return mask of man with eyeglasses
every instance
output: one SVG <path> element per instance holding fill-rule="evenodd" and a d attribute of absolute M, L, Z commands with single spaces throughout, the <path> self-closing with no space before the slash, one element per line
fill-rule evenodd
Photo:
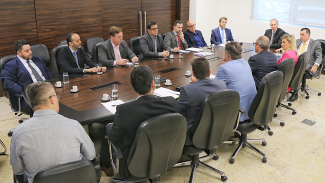
<path fill-rule="evenodd" d="M 276 55 L 268 51 L 269 47 L 270 46 L 268 37 L 264 36 L 260 36 L 256 41 L 254 44 L 255 46 L 255 51 L 257 54 L 250 57 L 248 61 L 248 62 L 250 66 L 255 83 L 256 88 L 258 89 L 260 83 L 263 77 L 267 74 L 274 71 L 278 70 L 277 58 Z"/>
<path fill-rule="evenodd" d="M 162 36 L 158 33 L 158 27 L 157 23 L 153 21 L 149 21 L 147 25 L 147 33 L 141 37 L 140 42 L 141 54 L 141 58 L 153 58 L 168 57 L 170 52 L 178 52 L 179 50 L 177 47 L 173 49 L 169 48 L 165 43 L 163 40 Z"/>
<path fill-rule="evenodd" d="M 13 172 L 18 182 L 32 182 L 36 173 L 49 167 L 58 165 L 83 159 L 92 160 L 95 158 L 95 150 L 94 145 L 88 135 L 78 121 L 67 118 L 59 114 L 59 98 L 51 84 L 47 82 L 39 81 L 28 86 L 26 90 L 26 94 L 34 111 L 34 116 L 18 126 L 15 130 L 12 137 L 10 151 L 10 162 L 12 166 Z"/>
<path fill-rule="evenodd" d="M 184 37 L 189 47 L 193 47 L 197 48 L 202 47 L 208 46 L 207 45 L 202 34 L 200 30 L 196 30 L 196 26 L 194 22 L 193 21 L 189 21 L 188 20 L 187 25 L 188 30 L 184 32 Z"/>

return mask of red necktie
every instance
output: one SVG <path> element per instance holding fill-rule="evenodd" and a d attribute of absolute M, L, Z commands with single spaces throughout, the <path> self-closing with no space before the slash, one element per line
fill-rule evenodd
<path fill-rule="evenodd" d="M 177 36 L 180 50 L 182 50 L 182 47 L 181 42 L 178 34 Z"/>

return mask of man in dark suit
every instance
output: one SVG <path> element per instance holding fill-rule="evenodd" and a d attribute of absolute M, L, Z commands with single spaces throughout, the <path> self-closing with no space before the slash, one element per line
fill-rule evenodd
<path fill-rule="evenodd" d="M 60 50 L 58 54 L 58 57 L 60 68 L 61 73 L 66 72 L 70 74 L 74 74 L 93 73 L 97 73 L 98 69 L 96 67 L 96 63 L 93 62 L 86 54 L 84 50 L 81 46 L 81 41 L 79 35 L 75 33 L 69 33 L 66 38 L 68 45 Z M 89 69 L 84 69 L 84 63 L 90 67 Z M 102 71 L 104 72 L 106 71 L 106 67 L 102 67 Z"/>
<path fill-rule="evenodd" d="M 276 55 L 268 51 L 269 47 L 269 39 L 265 36 L 260 36 L 256 41 L 254 44 L 255 46 L 255 51 L 257 54 L 249 58 L 248 62 L 250 66 L 255 83 L 256 88 L 258 89 L 260 83 L 263 77 L 267 74 L 273 71 L 278 70 L 277 58 Z"/>
<path fill-rule="evenodd" d="M 111 128 L 107 128 L 107 133 L 108 138 L 114 145 L 118 147 L 122 150 L 123 156 L 122 162 L 120 162 L 120 174 L 124 177 L 128 177 L 129 173 L 127 167 L 127 161 L 128 155 L 135 138 L 138 128 L 142 122 L 154 117 L 165 114 L 169 113 L 173 113 L 177 112 L 177 107 L 175 98 L 169 97 L 159 97 L 153 94 L 155 88 L 154 85 L 152 70 L 146 66 L 140 66 L 135 68 L 131 74 L 131 83 L 134 89 L 138 94 L 138 98 L 134 101 L 122 104 L 117 106 L 113 124 Z M 113 176 L 113 171 L 109 159 L 109 148 L 107 142 L 103 138 L 102 142 L 101 157 L 102 170 L 109 176 Z"/>
<path fill-rule="evenodd" d="M 278 28 L 278 24 L 279 26 L 277 19 L 272 19 L 270 22 L 271 29 L 267 29 L 265 32 L 264 36 L 267 36 L 269 38 L 270 42 L 270 48 L 278 49 L 281 48 L 282 41 L 282 37 L 284 34 L 288 34 L 285 31 L 280 28 Z"/>
<path fill-rule="evenodd" d="M 122 65 L 126 64 L 128 61 L 132 61 L 133 63 L 138 61 L 138 58 L 132 51 L 128 46 L 126 42 L 123 40 L 123 36 L 122 29 L 118 27 L 114 26 L 109 29 L 110 37 L 111 38 L 107 40 L 101 44 L 98 48 L 98 57 L 99 62 L 103 64 L 103 66 L 109 66 L 107 67 Z"/>
<path fill-rule="evenodd" d="M 193 47 L 197 48 L 207 46 L 207 45 L 202 34 L 200 30 L 196 30 L 196 26 L 194 22 L 193 21 L 189 21 L 188 20 L 187 25 L 188 30 L 184 32 L 184 37 L 189 47 Z"/>
<path fill-rule="evenodd" d="M 233 37 L 232 36 L 231 30 L 227 28 L 225 28 L 227 22 L 227 18 L 225 17 L 221 17 L 219 20 L 219 27 L 215 29 L 212 30 L 211 37 L 211 44 L 219 45 L 220 44 L 225 44 L 229 41 L 234 41 Z"/>
<path fill-rule="evenodd" d="M 172 49 L 167 46 L 163 40 L 162 36 L 158 33 L 158 27 L 157 23 L 153 21 L 149 21 L 147 25 L 147 33 L 141 37 L 140 42 L 140 46 L 141 50 L 142 58 L 152 58 L 167 57 L 169 56 L 169 52 L 176 52 L 180 50 L 177 48 Z"/>
<path fill-rule="evenodd" d="M 183 32 L 182 31 L 183 25 L 181 21 L 180 20 L 176 20 L 173 25 L 173 31 L 166 33 L 164 40 L 164 41 L 168 47 L 173 48 L 177 47 L 181 50 L 186 50 L 184 49 L 188 48 L 187 42 L 185 41 Z"/>
<path fill-rule="evenodd" d="M 5 64 L 4 69 L 1 73 L 1 79 L 4 85 L 4 88 L 8 91 L 11 103 L 13 109 L 17 111 L 19 110 L 19 97 L 21 97 L 20 100 L 21 111 L 27 111 L 32 115 L 32 109 L 21 96 L 23 91 L 24 86 L 34 83 L 38 81 L 45 81 L 55 77 L 54 76 L 50 69 L 47 68 L 44 62 L 40 57 L 32 56 L 32 53 L 30 45 L 28 41 L 21 39 L 23 40 L 17 40 L 14 45 L 17 55 L 17 57 Z"/>
<path fill-rule="evenodd" d="M 183 115 L 187 120 L 187 128 L 189 132 L 189 130 L 193 124 L 200 110 L 202 103 L 208 94 L 215 92 L 219 90 L 227 89 L 225 82 L 221 80 L 215 79 L 210 79 L 211 70 L 208 61 L 204 58 L 196 58 L 192 63 L 192 75 L 191 79 L 192 83 L 180 88 L 180 95 L 177 101 L 177 105 L 179 113 Z M 185 145 L 192 145 L 192 142 L 190 138 L 188 132 L 187 134 Z"/>

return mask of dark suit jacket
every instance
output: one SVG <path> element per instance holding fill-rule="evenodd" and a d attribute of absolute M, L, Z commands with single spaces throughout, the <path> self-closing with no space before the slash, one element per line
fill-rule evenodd
<path fill-rule="evenodd" d="M 198 45 L 194 36 L 194 33 L 188 30 L 184 32 L 184 38 L 186 41 L 189 47 L 194 47 L 198 48 Z M 202 31 L 196 30 L 196 34 L 199 36 L 201 40 L 204 45 L 204 46 L 208 46 L 207 45 L 201 32 Z"/>
<path fill-rule="evenodd" d="M 109 39 L 99 45 L 98 50 L 98 59 L 100 63 L 102 63 L 103 66 L 113 66 L 115 60 L 116 60 L 114 51 L 111 40 Z M 123 40 L 119 46 L 119 49 L 122 59 L 128 59 L 131 61 L 134 56 L 136 56 L 128 46 L 126 42 Z"/>
<path fill-rule="evenodd" d="M 210 39 L 211 44 L 213 44 L 217 45 L 222 44 L 222 38 L 220 32 L 219 27 L 217 28 L 212 30 L 211 37 L 211 41 Z M 226 38 L 227 43 L 229 41 L 234 41 L 233 37 L 232 36 L 231 30 L 227 28 L 225 28 Z"/>
<path fill-rule="evenodd" d="M 5 64 L 4 69 L 1 73 L 1 79 L 4 85 L 4 88 L 8 91 L 10 98 L 11 104 L 13 109 L 18 110 L 19 110 L 18 97 L 22 96 L 23 88 L 23 87 L 33 83 L 33 81 L 30 74 L 18 57 L 16 57 L 16 58 L 12 60 Z M 39 57 L 33 56 L 31 60 L 34 62 L 41 71 L 43 75 L 46 79 L 47 80 L 54 78 L 54 76 L 51 70 L 47 68 L 43 60 Z M 21 109 L 24 110 L 28 107 L 28 105 L 24 100 L 22 97 L 20 101 L 21 107 Z"/>
<path fill-rule="evenodd" d="M 322 62 L 322 50 L 320 42 L 316 41 L 312 39 L 311 38 L 307 49 L 307 50 L 310 54 L 310 58 L 308 63 L 306 69 L 311 69 L 314 64 L 317 63 L 319 66 Z M 299 40 L 298 38 L 296 42 L 297 46 L 297 50 L 302 42 L 300 39 Z"/>
<path fill-rule="evenodd" d="M 282 38 L 283 35 L 286 34 L 288 34 L 280 28 L 278 28 L 273 37 L 273 40 L 271 44 L 270 43 L 270 48 L 278 49 L 281 48 Z M 265 32 L 264 36 L 267 36 L 271 42 L 272 31 L 271 29 L 267 29 Z"/>
<path fill-rule="evenodd" d="M 208 94 L 215 92 L 219 90 L 227 89 L 226 83 L 222 80 L 206 78 L 206 79 L 199 80 L 196 82 L 192 83 L 180 88 L 180 95 L 178 100 L 177 101 L 177 105 L 179 113 L 183 115 L 187 120 L 187 128 L 188 132 L 197 117 L 198 114 L 201 108 L 202 103 Z M 189 133 L 187 135 L 185 145 L 192 145 L 192 141 L 189 137 Z"/>
<path fill-rule="evenodd" d="M 157 52 L 155 52 L 155 47 L 152 40 L 151 36 L 147 33 L 141 37 L 140 41 L 141 55 L 142 55 L 141 58 L 146 58 L 144 57 L 150 58 L 154 58 L 161 57 L 160 55 L 159 57 L 159 52 L 163 52 L 165 50 L 170 51 L 171 49 L 167 46 L 163 40 L 162 36 L 159 33 L 157 36 L 156 40 L 157 48 Z"/>
<path fill-rule="evenodd" d="M 168 47 L 172 48 L 172 49 L 176 47 L 179 47 L 178 43 L 178 39 L 174 32 L 175 31 L 172 31 L 165 34 L 165 36 L 164 41 Z M 188 47 L 187 43 L 185 39 L 185 37 L 183 41 L 182 41 L 180 37 L 180 39 L 183 51 L 184 50 L 188 48 Z"/>
<path fill-rule="evenodd" d="M 160 97 L 153 95 L 146 95 L 141 97 L 134 101 L 123 104 L 117 106 L 113 124 L 111 128 L 107 128 L 107 135 L 109 140 L 116 146 L 120 148 L 123 154 L 122 162 L 120 162 L 121 170 L 126 170 L 123 172 L 119 172 L 124 177 L 128 177 L 129 173 L 127 169 L 127 158 L 130 150 L 133 144 L 138 128 L 142 122 L 154 117 L 165 114 L 170 113 L 176 113 L 177 111 L 176 100 L 171 97 Z"/>
<path fill-rule="evenodd" d="M 261 81 L 264 76 L 270 72 L 278 70 L 277 58 L 275 54 L 272 53 L 267 50 L 264 50 L 259 53 L 255 55 L 250 57 L 248 61 L 249 64 L 252 72 L 253 77 L 255 82 L 256 88 L 258 88 Z"/>
<path fill-rule="evenodd" d="M 96 67 L 96 63 L 95 63 L 89 58 L 84 50 L 84 48 L 82 47 L 77 50 L 78 62 L 80 68 L 78 68 L 77 64 L 73 55 L 68 45 L 59 51 L 58 56 L 60 68 L 61 73 L 66 72 L 67 72 L 70 74 L 82 74 L 83 72 L 84 64 L 86 64 L 90 67 Z"/>

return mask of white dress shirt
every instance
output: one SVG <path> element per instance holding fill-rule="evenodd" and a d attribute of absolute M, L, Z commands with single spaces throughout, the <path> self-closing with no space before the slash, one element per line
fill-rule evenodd
<path fill-rule="evenodd" d="M 308 48 L 310 40 L 309 38 L 309 40 L 305 42 L 305 47 L 304 52 L 306 52 Z M 298 49 L 298 55 L 302 54 L 301 53 L 301 49 L 302 47 L 304 42 L 301 42 Z"/>
<path fill-rule="evenodd" d="M 31 68 L 28 66 L 27 61 L 27 60 L 22 58 L 17 55 L 17 56 L 22 63 L 28 71 L 29 72 L 34 83 L 38 81 L 37 80 L 33 73 L 32 72 Z M 32 64 L 32 68 L 33 66 L 37 72 L 45 82 L 46 80 L 46 79 L 43 75 L 43 74 L 36 64 L 30 59 L 30 61 L 29 59 L 31 66 Z"/>

